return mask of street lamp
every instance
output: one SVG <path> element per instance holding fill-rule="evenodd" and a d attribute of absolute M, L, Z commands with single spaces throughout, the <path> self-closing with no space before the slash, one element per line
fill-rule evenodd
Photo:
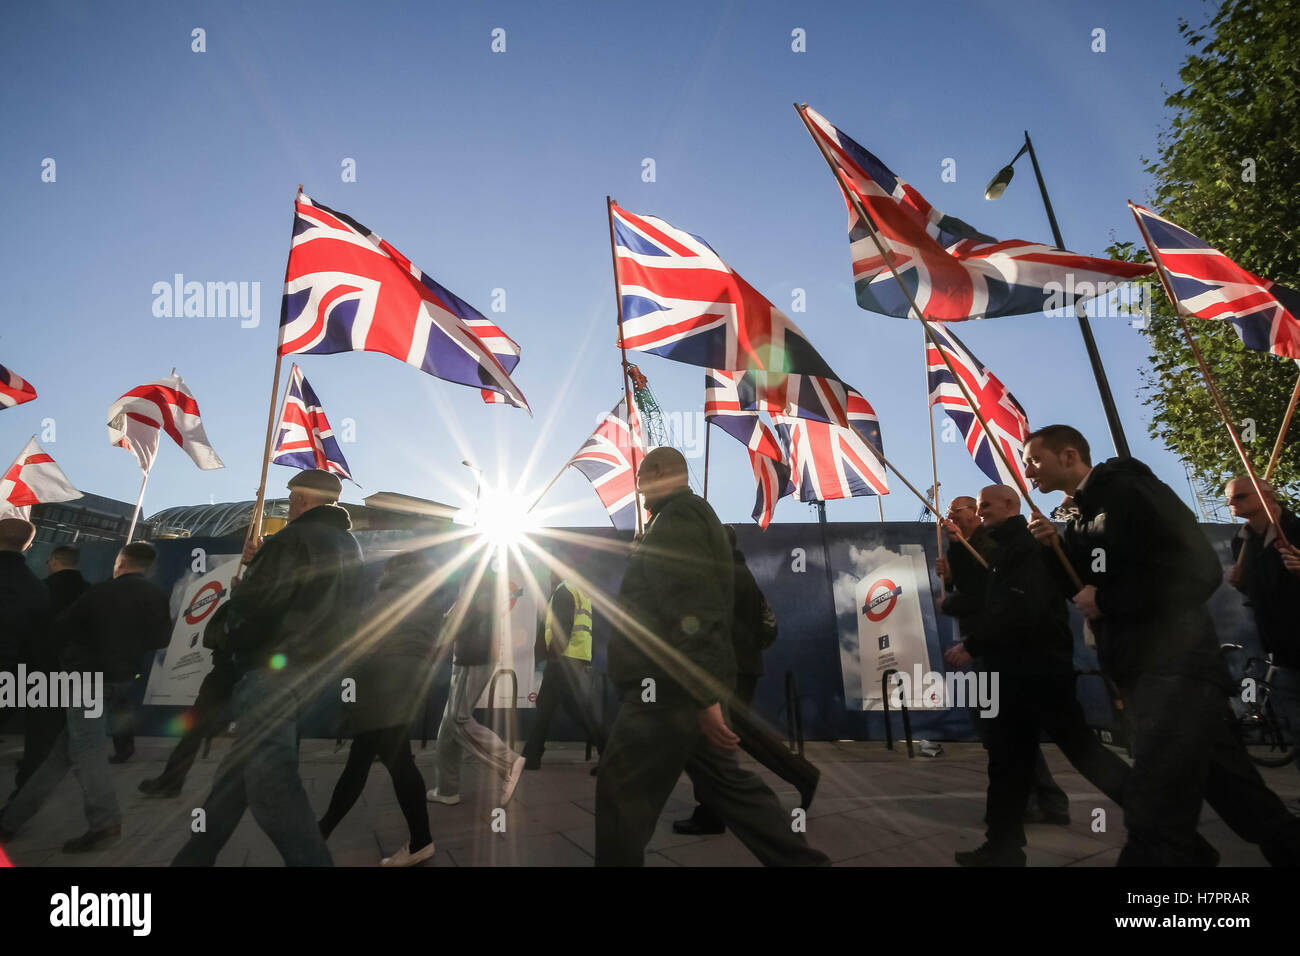
<path fill-rule="evenodd" d="M 1131 456 L 1106 375 L 1087 316 L 1080 305 L 1076 305 L 1076 314 L 1099 394 L 1105 413 L 1112 441 L 1117 455 L 1124 457 Z M 1065 247 L 1029 134 L 1025 130 L 1025 143 L 1010 162 L 999 171 L 986 187 L 985 196 L 986 200 L 995 200 L 1002 196 L 1014 175 L 1014 163 L 1027 152 L 1030 158 L 1056 247 L 1063 251 Z"/>

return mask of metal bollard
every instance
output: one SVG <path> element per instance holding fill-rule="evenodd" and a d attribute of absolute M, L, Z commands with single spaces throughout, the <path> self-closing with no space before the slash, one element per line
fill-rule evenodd
<path fill-rule="evenodd" d="M 891 668 L 882 674 L 882 701 L 885 729 L 885 745 L 887 749 L 894 750 L 890 718 L 889 689 L 888 684 L 890 677 L 897 674 L 897 670 Z M 905 699 L 900 699 L 900 707 L 902 715 L 903 725 L 909 760 L 914 757 L 914 751 L 908 706 Z"/>
<path fill-rule="evenodd" d="M 514 751 L 515 736 L 514 732 L 517 718 L 517 706 L 518 686 L 517 677 L 513 669 L 503 668 L 497 670 L 493 675 L 488 686 L 488 726 L 493 728 L 495 733 L 495 683 L 503 675 L 508 675 L 511 682 L 510 710 L 506 720 L 506 736 L 504 740 L 508 749 Z"/>
<path fill-rule="evenodd" d="M 802 716 L 801 703 L 798 686 L 797 676 L 793 670 L 787 670 L 785 677 L 785 687 L 788 733 L 789 747 L 801 758 L 804 754 L 804 738 L 802 724 Z"/>

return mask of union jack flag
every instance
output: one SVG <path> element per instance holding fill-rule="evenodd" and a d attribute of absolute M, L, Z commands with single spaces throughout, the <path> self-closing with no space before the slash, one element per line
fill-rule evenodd
<path fill-rule="evenodd" d="M 1122 283 L 1153 272 L 1153 266 L 1085 256 L 1022 240 L 999 241 L 938 210 L 874 156 L 809 107 L 802 108 L 817 139 L 825 146 L 848 184 L 870 214 L 897 271 L 929 321 L 954 321 L 1038 312 L 1046 309 L 1049 283 L 1059 284 L 1069 304 L 1116 290 Z M 892 316 L 908 317 L 912 310 L 848 196 L 849 231 L 857 300 L 862 308 Z"/>
<path fill-rule="evenodd" d="M 993 436 L 1016 469 L 1011 474 L 989 443 L 988 436 L 972 410 L 970 403 L 945 364 L 938 348 L 926 339 L 926 357 L 931 406 L 940 405 L 962 433 L 966 448 L 983 473 L 993 482 L 1027 490 L 1022 468 L 1024 444 L 1030 431 L 1027 417 L 1022 407 L 1001 381 L 977 359 L 951 331 L 936 323 L 931 329 L 992 430 Z"/>
<path fill-rule="evenodd" d="M 133 388 L 118 399 L 109 409 L 107 422 L 110 442 L 131 451 L 136 457 L 143 471 L 149 472 L 156 455 L 161 432 L 166 432 L 191 458 L 201 470 L 221 469 L 224 465 L 208 440 L 203 427 L 197 402 L 179 375 L 174 372 L 169 377 Z"/>
<path fill-rule="evenodd" d="M 751 448 L 749 455 L 756 485 L 756 499 L 752 517 L 764 531 L 768 527 L 773 517 L 775 507 L 780 498 L 792 494 L 794 490 L 790 466 L 783 458 L 774 459 Z"/>
<path fill-rule="evenodd" d="M 654 217 L 635 215 L 611 203 L 614 226 L 617 275 L 621 294 L 623 343 L 628 349 L 649 352 L 683 363 L 728 370 L 751 369 L 802 373 L 838 379 L 801 331 L 790 320 L 727 265 L 705 241 Z"/>
<path fill-rule="evenodd" d="M 823 501 L 888 493 L 888 482 L 883 464 L 859 431 L 828 423 L 778 416 L 775 424 L 790 462 L 794 486 L 802 502 Z"/>
<path fill-rule="evenodd" d="M 1300 293 L 1249 272 L 1196 236 L 1142 206 L 1129 202 L 1152 255 L 1163 267 L 1180 310 L 1203 319 L 1227 320 L 1233 323 L 1244 345 L 1254 350 L 1270 351 L 1280 356 L 1300 360 Z"/>
<path fill-rule="evenodd" d="M 15 515 L 25 519 L 29 518 L 32 504 L 66 501 L 82 497 L 82 493 L 73 487 L 52 457 L 41 448 L 33 436 L 16 459 L 0 478 L 0 517 Z"/>
<path fill-rule="evenodd" d="M 770 459 L 782 459 L 783 454 L 771 429 L 761 420 L 757 410 L 757 400 L 750 374 L 710 368 L 706 373 L 705 410 L 706 421 L 719 427 L 753 452 Z"/>
<path fill-rule="evenodd" d="M 625 397 L 606 415 L 593 433 L 567 463 L 576 468 L 589 480 L 608 513 L 615 528 L 622 530 L 634 530 L 636 526 L 636 468 L 646 454 L 639 415 L 632 411 L 630 426 Z"/>
<path fill-rule="evenodd" d="M 299 194 L 295 204 L 295 219 L 282 306 L 279 354 L 329 354 L 348 351 L 368 351 L 385 353 L 444 380 L 480 388 L 487 402 L 506 403 L 532 411 L 509 375 L 518 362 L 519 347 L 486 317 L 421 271 L 390 244 L 353 219 Z"/>
<path fill-rule="evenodd" d="M 301 469 L 324 469 L 349 480 L 354 480 L 318 398 L 295 363 L 292 368 L 286 392 L 276 447 L 271 462 Z"/>
<path fill-rule="evenodd" d="M 0 365 L 0 408 L 12 407 L 32 400 L 37 397 L 34 387 L 21 377 Z"/>

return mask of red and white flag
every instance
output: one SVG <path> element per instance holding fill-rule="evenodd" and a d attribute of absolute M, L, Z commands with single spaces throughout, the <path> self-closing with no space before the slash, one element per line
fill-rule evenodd
<path fill-rule="evenodd" d="M 24 379 L 6 368 L 0 364 L 0 408 L 7 408 L 30 401 L 36 398 L 36 392 L 33 386 Z"/>
<path fill-rule="evenodd" d="M 131 450 L 145 472 L 149 471 L 157 452 L 160 433 L 165 432 L 186 452 L 200 469 L 209 470 L 225 466 L 209 443 L 203 428 L 197 403 L 179 376 L 173 372 L 169 377 L 131 389 L 114 403 L 107 414 L 110 443 Z"/>
<path fill-rule="evenodd" d="M 30 507 L 35 504 L 67 501 L 82 497 L 82 493 L 73 487 L 67 478 L 51 457 L 41 449 L 34 435 L 0 480 L 0 517 L 18 516 L 24 518 L 30 518 Z"/>

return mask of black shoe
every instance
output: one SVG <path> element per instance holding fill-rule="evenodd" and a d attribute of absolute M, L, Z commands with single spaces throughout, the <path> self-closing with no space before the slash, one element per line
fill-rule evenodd
<path fill-rule="evenodd" d="M 142 780 L 138 786 L 139 791 L 147 796 L 163 798 L 174 798 L 181 795 L 181 784 L 171 784 L 162 777 Z"/>
<path fill-rule="evenodd" d="M 815 775 L 807 789 L 800 789 L 800 808 L 806 811 L 810 808 L 811 803 L 817 790 L 820 779 L 820 771 L 814 768 Z"/>
<path fill-rule="evenodd" d="M 960 867 L 1022 867 L 1026 865 L 1026 857 L 1023 849 L 1015 846 L 986 842 L 976 849 L 968 851 L 959 851 L 954 854 L 955 861 Z"/>
<path fill-rule="evenodd" d="M 595 777 L 597 776 L 600 768 L 599 762 L 596 765 L 592 767 L 589 773 L 590 776 Z"/>
<path fill-rule="evenodd" d="M 115 753 L 108 758 L 108 762 L 111 764 L 122 764 L 129 760 L 134 755 L 134 750 L 130 750 L 123 754 Z"/>
<path fill-rule="evenodd" d="M 69 840 L 62 847 L 64 853 L 82 853 L 91 852 L 107 848 L 117 843 L 121 837 L 121 826 L 119 824 L 99 831 L 89 831 L 80 837 Z"/>
<path fill-rule="evenodd" d="M 725 824 L 707 825 L 698 822 L 694 816 L 684 820 L 675 821 L 672 825 L 673 832 L 684 835 L 715 835 L 725 833 L 726 829 Z"/>

